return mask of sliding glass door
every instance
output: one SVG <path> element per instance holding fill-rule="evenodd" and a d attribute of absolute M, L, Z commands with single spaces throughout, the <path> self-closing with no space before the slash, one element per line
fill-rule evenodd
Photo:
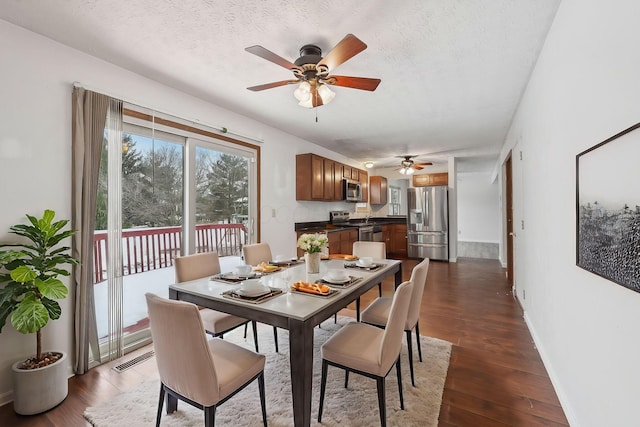
<path fill-rule="evenodd" d="M 149 292 L 168 297 L 168 285 L 174 282 L 173 258 L 182 254 L 217 250 L 220 256 L 240 256 L 243 244 L 250 241 L 251 216 L 255 215 L 257 178 L 256 173 L 256 149 L 208 138 L 185 126 L 175 127 L 125 116 L 121 140 L 116 142 L 105 140 L 98 190 L 94 244 L 95 302 L 101 360 L 109 360 L 118 357 L 129 348 L 133 349 L 148 342 L 150 337 L 144 293 Z"/>

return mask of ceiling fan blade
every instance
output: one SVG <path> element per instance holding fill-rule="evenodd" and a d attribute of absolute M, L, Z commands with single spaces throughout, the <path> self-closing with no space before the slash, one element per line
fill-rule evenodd
<path fill-rule="evenodd" d="M 343 76 L 339 76 L 331 75 L 326 81 L 327 84 L 338 86 L 346 87 L 363 90 L 374 91 L 378 86 L 381 81 L 380 79 L 368 78 L 357 77 Z"/>
<path fill-rule="evenodd" d="M 416 164 L 412 165 L 412 168 L 416 170 L 422 170 L 423 168 L 423 167 Z"/>
<path fill-rule="evenodd" d="M 416 163 L 415 164 L 415 165 L 422 166 L 429 166 L 434 164 L 431 162 L 418 162 Z"/>
<path fill-rule="evenodd" d="M 245 48 L 246 51 L 267 60 L 290 70 L 297 70 L 303 72 L 302 68 L 272 52 L 263 47 L 258 45 L 255 45 L 250 47 Z"/>
<path fill-rule="evenodd" d="M 299 82 L 299 80 L 284 80 L 286 81 L 281 81 L 264 84 L 255 86 L 249 87 L 246 89 L 253 91 L 260 91 L 273 88 L 282 86 L 290 84 L 294 84 Z"/>
<path fill-rule="evenodd" d="M 346 61 L 367 48 L 367 45 L 352 34 L 348 34 L 316 65 L 316 68 L 320 68 L 327 67 L 330 72 Z"/>

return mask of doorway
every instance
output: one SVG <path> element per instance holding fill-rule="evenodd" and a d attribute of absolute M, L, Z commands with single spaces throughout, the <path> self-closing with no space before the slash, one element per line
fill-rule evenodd
<path fill-rule="evenodd" d="M 513 218 L 513 193 L 512 170 L 512 154 L 510 151 L 505 163 L 505 196 L 506 204 L 505 208 L 506 216 L 506 230 L 507 262 L 507 280 L 511 288 L 513 288 L 514 282 L 514 245 L 513 239 L 514 235 Z"/>

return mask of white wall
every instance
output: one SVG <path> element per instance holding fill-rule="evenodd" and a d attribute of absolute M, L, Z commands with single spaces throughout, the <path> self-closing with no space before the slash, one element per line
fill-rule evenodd
<path fill-rule="evenodd" d="M 522 206 L 525 229 L 518 232 L 515 244 L 522 246 L 524 256 L 515 260 L 523 265 L 516 277 L 517 286 L 526 289 L 525 316 L 572 426 L 631 426 L 639 423 L 637 398 L 640 394 L 640 341 L 637 328 L 640 323 L 640 294 L 576 267 L 575 262 L 575 162 L 577 154 L 640 121 L 640 57 L 638 53 L 640 3 L 636 0 L 619 0 L 607 2 L 596 0 L 563 0 L 554 23 L 511 127 L 501 158 L 505 158 L 510 147 L 517 143 L 523 154 Z M 639 183 L 620 183 L 640 190 Z M 601 170 L 600 174 L 617 174 L 617 170 Z"/>
<path fill-rule="evenodd" d="M 313 152 L 355 166 L 360 165 L 342 156 L 226 110 L 64 46 L 0 20 L 0 50 L 3 64 L 0 70 L 0 156 L 0 199 L 2 203 L 0 214 L 0 242 L 11 239 L 6 232 L 9 226 L 24 221 L 24 213 L 39 214 L 46 208 L 54 209 L 60 218 L 71 218 L 70 184 L 71 180 L 71 104 L 72 82 L 78 81 L 88 88 L 122 98 L 128 101 L 203 123 L 228 127 L 229 131 L 262 139 L 262 231 L 261 240 L 271 243 L 274 253 L 295 253 L 294 221 L 328 220 L 328 210 L 347 208 L 346 203 L 295 202 L 295 154 Z M 8 324 L 0 335 L 0 404 L 10 397 L 10 364 L 35 352 L 35 336 L 21 336 Z M 72 351 L 72 297 L 62 301 L 63 314 L 60 320 L 51 322 L 44 331 L 43 348 Z M 276 217 L 271 217 L 272 209 L 276 209 Z"/>
<path fill-rule="evenodd" d="M 458 242 L 475 242 L 498 243 L 499 239 L 500 207 L 498 195 L 498 180 L 492 181 L 490 172 L 459 172 L 457 178 L 458 187 L 457 191 L 458 209 Z"/>

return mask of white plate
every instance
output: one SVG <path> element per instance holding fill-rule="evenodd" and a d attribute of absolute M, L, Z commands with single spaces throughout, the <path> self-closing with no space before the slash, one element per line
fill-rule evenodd
<path fill-rule="evenodd" d="M 361 262 L 361 260 L 357 260 L 359 261 L 356 261 L 356 265 L 359 267 L 368 268 L 373 267 L 376 265 L 373 263 L 367 265 Z"/>
<path fill-rule="evenodd" d="M 235 293 L 241 296 L 250 297 L 256 297 L 268 294 L 271 290 L 268 287 L 264 286 L 262 288 L 258 288 L 249 290 L 244 290 L 246 289 L 239 288 L 235 290 Z"/>
<path fill-rule="evenodd" d="M 323 280 L 330 283 L 339 284 L 343 284 L 351 280 L 351 277 L 347 277 L 344 279 L 334 279 L 330 278 L 327 276 L 326 276 L 322 278 L 324 279 Z"/>

